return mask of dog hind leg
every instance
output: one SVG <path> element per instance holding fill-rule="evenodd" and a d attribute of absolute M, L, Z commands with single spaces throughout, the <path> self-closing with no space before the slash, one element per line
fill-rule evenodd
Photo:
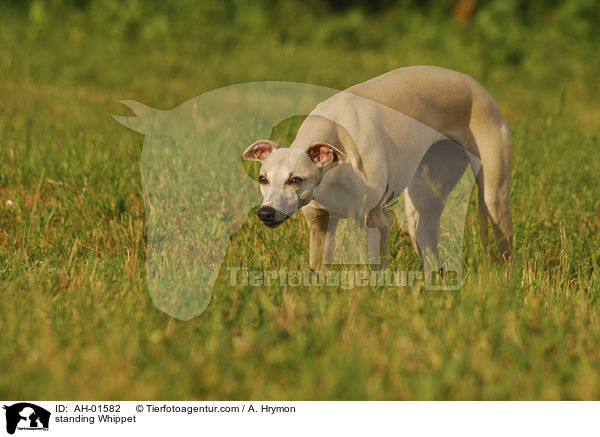
<path fill-rule="evenodd" d="M 426 278 L 431 278 L 431 272 L 439 270 L 439 257 L 438 250 L 440 223 L 442 213 L 449 195 L 461 178 L 469 162 L 467 156 L 461 146 L 449 140 L 442 140 L 432 145 L 426 153 L 405 192 L 405 207 L 409 232 L 415 248 L 422 258 Z"/>

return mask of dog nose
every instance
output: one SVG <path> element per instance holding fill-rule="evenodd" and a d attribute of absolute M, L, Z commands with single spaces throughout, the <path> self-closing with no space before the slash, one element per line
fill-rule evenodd
<path fill-rule="evenodd" d="M 275 216 L 276 210 L 273 208 L 268 206 L 264 206 L 260 208 L 259 208 L 257 212 L 257 216 L 262 222 L 269 223 L 273 222 Z"/>

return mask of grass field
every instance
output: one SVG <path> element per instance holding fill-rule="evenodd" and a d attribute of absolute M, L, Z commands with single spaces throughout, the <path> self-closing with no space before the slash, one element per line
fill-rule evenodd
<path fill-rule="evenodd" d="M 506 43 L 512 51 L 502 53 L 503 34 L 479 34 L 450 21 L 435 23 L 416 15 L 388 39 L 373 20 L 349 13 L 329 19 L 335 35 L 343 34 L 342 43 L 316 24 L 314 39 L 267 30 L 261 35 L 262 15 L 238 16 L 239 34 L 214 33 L 214 39 L 183 38 L 171 43 L 143 30 L 131 40 L 114 35 L 79 11 L 67 15 L 63 25 L 52 26 L 52 17 L 34 3 L 27 13 L 5 5 L 0 8 L 0 302 L 0 399 L 403 399 L 600 399 L 600 123 L 600 62 L 597 57 L 598 39 L 578 42 L 577 36 L 542 26 L 529 31 L 506 26 Z M 458 292 L 428 292 L 415 288 L 305 289 L 301 287 L 229 287 L 223 271 L 205 313 L 185 323 L 169 317 L 152 306 L 146 282 L 146 223 L 140 176 L 143 137 L 118 125 L 110 114 L 130 114 L 118 101 L 131 98 L 161 109 L 172 108 L 204 92 L 230 84 L 258 80 L 280 80 L 313 83 L 341 89 L 394 68 L 413 64 L 439 65 L 473 75 L 490 91 L 511 125 L 514 143 L 513 204 L 516 256 L 510 274 L 485 259 L 477 231 L 475 198 L 470 205 L 464 243 L 464 287 Z M 307 229 L 303 219 L 292 220 L 276 230 L 268 230 L 249 218 L 229 249 L 227 263 L 269 270 L 283 264 L 301 268 L 307 265 Z M 394 264 L 419 266 L 406 236 L 395 231 L 391 243 Z M 357 36 L 362 20 L 370 31 Z"/>

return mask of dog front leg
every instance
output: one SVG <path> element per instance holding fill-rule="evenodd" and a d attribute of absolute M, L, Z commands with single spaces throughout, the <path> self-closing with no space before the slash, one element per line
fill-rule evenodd
<path fill-rule="evenodd" d="M 392 217 L 388 210 L 384 208 L 379 208 L 371 211 L 366 221 L 367 229 L 368 249 L 369 263 L 382 270 L 387 269 L 388 253 L 388 246 L 390 229 L 392 224 Z"/>
<path fill-rule="evenodd" d="M 328 222 L 323 251 L 323 260 L 322 264 L 325 266 L 332 264 L 333 258 L 333 252 L 335 245 L 335 239 L 338 219 L 330 216 Z"/>
<path fill-rule="evenodd" d="M 327 211 L 310 207 L 303 207 L 303 212 L 306 218 L 309 228 L 310 235 L 309 244 L 309 266 L 311 270 L 318 271 L 320 270 L 323 264 L 323 258 L 329 220 L 329 215 Z M 331 246 L 332 242 L 328 240 L 328 246 Z"/>

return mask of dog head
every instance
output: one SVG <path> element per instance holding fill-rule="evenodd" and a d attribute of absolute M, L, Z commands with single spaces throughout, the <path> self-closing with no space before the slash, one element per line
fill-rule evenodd
<path fill-rule="evenodd" d="M 276 228 L 313 199 L 315 190 L 323 178 L 324 172 L 334 167 L 341 161 L 346 160 L 346 155 L 338 149 L 329 144 L 320 142 L 310 145 L 307 150 L 283 148 L 276 142 L 268 140 L 259 140 L 248 147 L 242 155 L 242 159 L 262 162 L 258 180 L 264 200 L 257 212 L 258 219 L 265 225 L 271 228 Z"/>

